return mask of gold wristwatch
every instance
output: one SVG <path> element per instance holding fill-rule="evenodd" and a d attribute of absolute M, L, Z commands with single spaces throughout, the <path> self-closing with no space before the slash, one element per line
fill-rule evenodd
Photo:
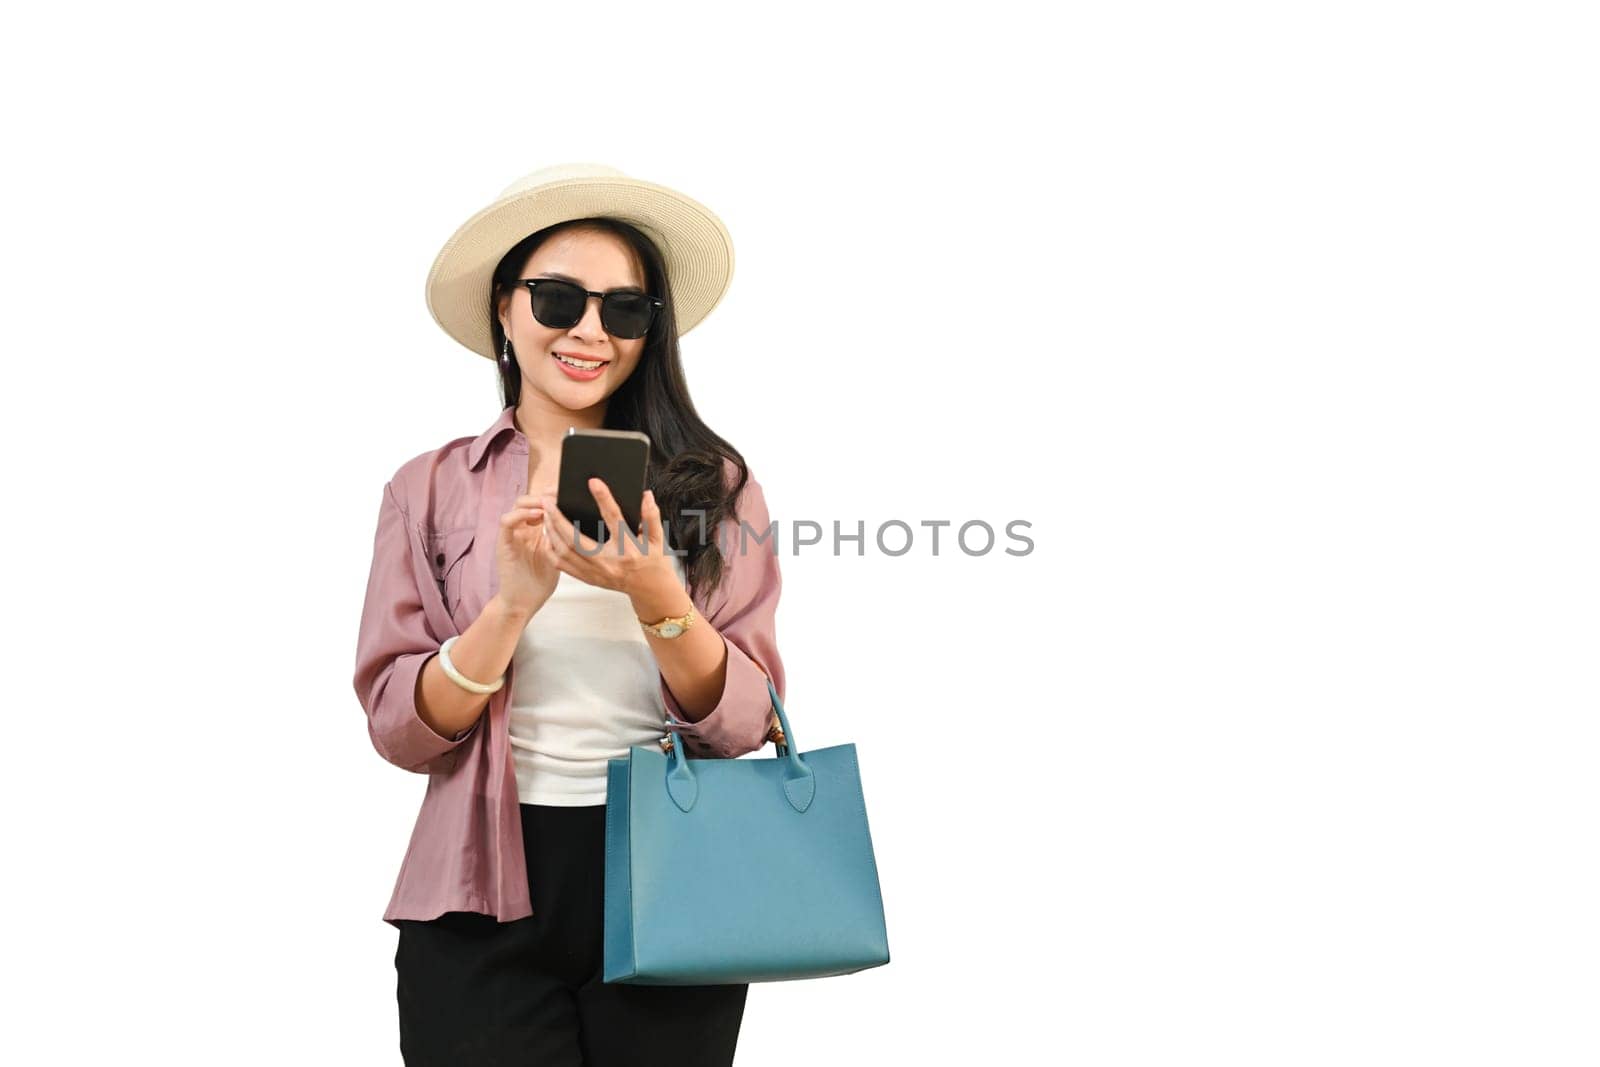
<path fill-rule="evenodd" d="M 639 620 L 642 627 L 645 631 L 661 638 L 668 639 L 676 638 L 688 629 L 696 615 L 695 609 L 691 606 L 688 612 L 680 616 L 669 616 L 654 623 L 649 623 Z"/>

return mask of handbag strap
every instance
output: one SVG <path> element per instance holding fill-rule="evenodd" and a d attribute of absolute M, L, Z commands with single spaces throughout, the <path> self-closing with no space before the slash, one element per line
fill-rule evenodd
<path fill-rule="evenodd" d="M 777 746 L 780 758 L 786 760 L 788 768 L 783 777 L 783 790 L 789 804 L 802 814 L 808 809 L 815 795 L 816 783 L 815 775 L 800 757 L 784 708 L 770 677 L 766 677 L 772 708 L 777 714 L 787 744 Z M 674 744 L 668 755 L 666 765 L 666 781 L 667 791 L 674 804 L 685 812 L 692 810 L 698 800 L 699 786 L 686 745 Z"/>
<path fill-rule="evenodd" d="M 771 700 L 772 708 L 777 713 L 781 730 L 785 739 L 784 743 L 775 745 L 779 757 L 787 756 L 791 747 L 797 748 L 783 705 L 769 676 L 765 677 Z"/>

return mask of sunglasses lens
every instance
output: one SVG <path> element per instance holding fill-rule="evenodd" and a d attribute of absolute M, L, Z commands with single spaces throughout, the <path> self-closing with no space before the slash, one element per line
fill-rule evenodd
<path fill-rule="evenodd" d="M 568 328 L 580 321 L 585 309 L 586 295 L 581 288 L 573 284 L 557 280 L 542 280 L 530 287 L 532 314 L 542 325 L 552 328 Z"/>
<path fill-rule="evenodd" d="M 625 339 L 635 339 L 645 336 L 651 323 L 654 309 L 650 298 L 644 294 L 616 293 L 607 296 L 602 304 L 603 324 L 608 332 L 617 337 Z"/>

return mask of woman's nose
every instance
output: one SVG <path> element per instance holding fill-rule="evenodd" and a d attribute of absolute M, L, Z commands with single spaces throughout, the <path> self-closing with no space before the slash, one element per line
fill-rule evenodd
<path fill-rule="evenodd" d="M 579 322 L 572 327 L 570 332 L 580 337 L 599 337 L 604 335 L 604 328 L 601 320 L 600 303 L 600 297 L 587 297 L 584 313 Z"/>

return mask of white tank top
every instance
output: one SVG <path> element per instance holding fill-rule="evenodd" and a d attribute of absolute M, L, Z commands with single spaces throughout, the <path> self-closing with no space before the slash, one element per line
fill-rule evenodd
<path fill-rule="evenodd" d="M 666 710 L 660 692 L 659 669 L 627 594 L 594 586 L 561 572 L 551 597 L 530 620 L 517 645 L 509 718 L 509 737 L 521 803 L 560 806 L 603 805 L 606 801 L 608 760 L 624 756 L 632 745 L 656 745 L 665 734 Z M 671 557 L 681 582 L 684 576 L 680 559 Z"/>

